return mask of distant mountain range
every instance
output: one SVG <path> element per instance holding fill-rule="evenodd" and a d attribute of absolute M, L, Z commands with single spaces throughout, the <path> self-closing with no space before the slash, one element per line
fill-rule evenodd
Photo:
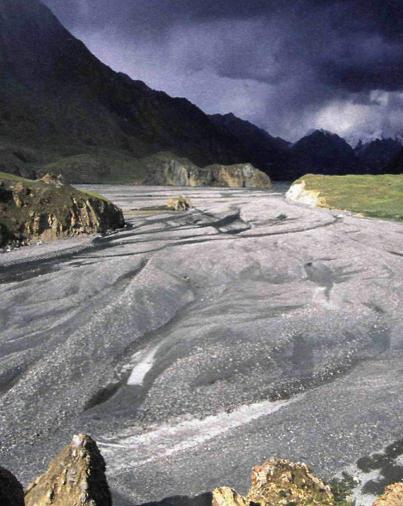
<path fill-rule="evenodd" d="M 398 140 L 382 139 L 359 145 L 354 149 L 339 136 L 318 129 L 293 144 L 270 134 L 252 124 L 233 115 L 207 115 L 186 99 L 169 97 L 165 92 L 154 91 L 142 82 L 133 80 L 123 74 L 115 72 L 97 59 L 83 44 L 67 31 L 49 9 L 38 0 L 0 0 L 0 169 L 23 175 L 30 175 L 51 165 L 54 170 L 73 167 L 77 173 L 86 170 L 87 177 L 95 182 L 101 181 L 105 171 L 114 174 L 119 181 L 131 180 L 131 170 L 138 170 L 140 160 L 147 157 L 147 171 L 150 165 L 150 156 L 164 151 L 174 157 L 185 157 L 200 166 L 216 163 L 225 164 L 248 162 L 263 170 L 275 179 L 291 179 L 309 172 L 330 173 L 400 171 L 399 156 L 402 146 Z M 80 167 L 79 160 L 85 160 L 86 167 Z"/>

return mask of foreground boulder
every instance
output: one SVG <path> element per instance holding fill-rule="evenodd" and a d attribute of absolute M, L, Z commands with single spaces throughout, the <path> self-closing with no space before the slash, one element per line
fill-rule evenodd
<path fill-rule="evenodd" d="M 21 484 L 13 474 L 4 468 L 0 467 L 0 506 L 24 506 L 24 495 L 23 488 Z"/>
<path fill-rule="evenodd" d="M 403 506 L 403 483 L 397 483 L 388 486 L 385 490 L 384 494 L 380 497 L 374 502 L 373 506 Z"/>
<path fill-rule="evenodd" d="M 34 481 L 28 488 L 25 495 L 25 506 L 112 506 L 111 496 L 105 475 L 105 462 L 95 442 L 88 436 L 81 434 L 73 438 L 72 442 L 59 453 L 49 466 L 47 472 Z"/>
<path fill-rule="evenodd" d="M 247 497 L 248 501 L 261 505 L 275 505 L 279 506 L 292 504 L 312 506 L 316 505 L 325 506 L 329 506 L 334 505 L 334 498 L 330 488 L 314 475 L 306 465 L 301 463 L 292 463 L 286 460 L 280 459 L 272 459 L 259 466 L 255 466 L 252 471 L 252 485 Z"/>
<path fill-rule="evenodd" d="M 12 242 L 27 243 L 36 240 L 51 240 L 75 235 L 83 233 L 90 234 L 118 228 L 124 226 L 124 219 L 121 210 L 100 195 L 79 191 L 71 186 L 64 183 L 63 179 L 50 175 L 46 175 L 40 180 L 30 180 L 4 173 L 0 173 L 0 247 Z"/>
<path fill-rule="evenodd" d="M 335 506 L 335 500 L 329 486 L 325 485 L 320 479 L 313 475 L 309 468 L 303 463 L 294 463 L 281 459 L 272 459 L 259 466 L 255 466 L 252 471 L 252 485 L 246 497 L 240 495 L 232 489 L 227 487 L 217 488 L 212 492 L 212 506 L 252 506 L 256 505 L 265 506 Z"/>

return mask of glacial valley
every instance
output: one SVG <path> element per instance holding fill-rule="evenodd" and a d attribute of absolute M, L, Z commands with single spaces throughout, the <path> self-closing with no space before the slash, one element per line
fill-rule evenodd
<path fill-rule="evenodd" d="M 196 495 L 224 484 L 246 492 L 250 467 L 272 456 L 305 462 L 326 480 L 346 469 L 361 480 L 356 492 L 361 504 L 367 504 L 388 483 L 402 479 L 403 429 L 403 317 L 403 223 L 359 217 L 333 210 L 308 208 L 285 200 L 285 185 L 275 184 L 272 190 L 114 186 L 84 186 L 88 190 L 99 192 L 123 209 L 128 227 L 102 237 L 68 239 L 0 254 L 0 461 L 26 483 L 45 468 L 49 460 L 76 432 L 90 433 L 98 443 L 107 463 L 108 478 L 117 505 L 141 504 L 176 495 Z M 162 208 L 170 197 L 182 194 L 192 201 L 190 211 L 167 211 Z"/>

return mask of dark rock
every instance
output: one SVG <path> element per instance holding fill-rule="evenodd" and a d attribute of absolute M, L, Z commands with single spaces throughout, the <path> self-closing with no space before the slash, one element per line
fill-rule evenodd
<path fill-rule="evenodd" d="M 0 506 L 24 506 L 24 493 L 23 488 L 21 484 L 13 474 L 4 468 L 0 467 Z"/>

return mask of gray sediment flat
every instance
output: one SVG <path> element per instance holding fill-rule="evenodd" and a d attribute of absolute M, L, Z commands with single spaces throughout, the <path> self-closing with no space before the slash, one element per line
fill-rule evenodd
<path fill-rule="evenodd" d="M 390 479 L 403 476 L 401 460 L 403 435 L 403 223 L 356 217 L 322 209 L 310 209 L 285 201 L 282 188 L 271 191 L 115 186 L 93 186 L 124 209 L 129 227 L 105 237 L 65 240 L 0 255 L 0 464 L 13 470 L 25 483 L 45 468 L 50 458 L 77 432 L 89 432 L 99 443 L 108 465 L 108 476 L 118 504 L 140 504 L 176 495 L 196 495 L 219 485 L 230 485 L 242 492 L 248 487 L 250 467 L 273 455 L 306 462 L 326 479 L 346 469 L 368 478 L 363 493 L 373 494 Z M 195 206 L 190 212 L 168 213 L 159 209 L 170 196 L 187 195 Z M 365 505 L 371 497 L 360 494 L 360 502 Z M 377 451 L 381 457 L 368 457 Z"/>

